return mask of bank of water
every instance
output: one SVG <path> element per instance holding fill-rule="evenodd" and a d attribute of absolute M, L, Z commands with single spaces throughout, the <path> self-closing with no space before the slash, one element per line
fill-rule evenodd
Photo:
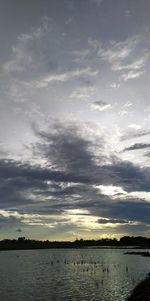
<path fill-rule="evenodd" d="M 150 271 L 150 258 L 134 255 L 125 255 L 125 250 L 107 249 L 108 250 L 94 249 L 53 249 L 49 250 L 29 250 L 0 252 L 0 298 L 4 301 L 37 301 L 97 301 L 125 301 L 127 297 L 133 289 Z"/>

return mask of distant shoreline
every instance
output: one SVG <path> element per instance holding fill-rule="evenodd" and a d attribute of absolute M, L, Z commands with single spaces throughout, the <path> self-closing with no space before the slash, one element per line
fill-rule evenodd
<path fill-rule="evenodd" d="M 83 246 L 79 247 L 68 247 L 63 246 L 58 247 L 54 246 L 55 247 L 31 247 L 15 248 L 6 248 L 0 249 L 0 252 L 5 251 L 11 251 L 32 250 L 43 250 L 60 249 L 69 249 L 67 250 L 76 249 L 93 250 L 99 250 L 97 249 L 104 250 L 131 250 L 139 249 L 143 250 L 146 248 L 136 247 L 132 247 L 134 248 L 123 246 L 125 247 L 116 247 L 108 246 L 94 247 L 96 246 L 90 247 Z M 135 252 L 134 254 L 136 255 L 140 255 L 142 256 L 144 255 Z M 128 256 L 129 254 L 133 254 L 133 253 L 128 253 Z M 150 249 L 150 247 L 148 248 L 145 249 Z M 148 256 L 146 257 L 150 257 L 150 256 Z M 127 254 L 127 253 L 126 253 L 123 254 Z"/>
<path fill-rule="evenodd" d="M 138 249 L 150 249 L 150 238 L 140 237 L 123 237 L 119 239 L 121 240 L 113 239 L 108 239 L 108 238 L 96 240 L 92 240 L 77 239 L 74 241 L 47 241 L 49 240 L 43 241 L 27 239 L 24 237 L 20 237 L 17 239 L 5 239 L 1 241 L 0 242 L 0 251 L 17 250 L 38 249 L 82 249 L 131 249 L 129 250 Z"/>
<path fill-rule="evenodd" d="M 144 257 L 150 257 L 150 252 L 127 252 L 123 254 L 128 255 L 140 255 Z"/>

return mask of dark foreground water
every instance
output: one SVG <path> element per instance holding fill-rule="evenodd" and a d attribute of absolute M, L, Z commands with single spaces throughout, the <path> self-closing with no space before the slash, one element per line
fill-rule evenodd
<path fill-rule="evenodd" d="M 15 251 L 0 252 L 0 300 L 7 301 L 57 301 L 124 301 L 136 284 L 145 277 L 150 270 L 150 258 L 143 257 L 135 255 L 124 255 L 125 250 L 112 250 L 90 249 L 84 249 L 80 250 L 76 249 L 57 249 L 55 250 L 37 250 Z"/>

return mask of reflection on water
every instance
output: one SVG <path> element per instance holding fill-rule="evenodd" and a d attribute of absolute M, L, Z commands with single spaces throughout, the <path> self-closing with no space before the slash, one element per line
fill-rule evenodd
<path fill-rule="evenodd" d="M 56 250 L 37 250 L 15 251 L 0 252 L 0 300 L 7 301 L 37 301 L 35 300 L 44 301 L 111 301 L 124 301 L 132 288 L 150 272 L 150 258 L 143 257 L 135 255 L 124 255 L 124 250 L 108 250 L 92 249 L 70 250 L 58 249 Z"/>

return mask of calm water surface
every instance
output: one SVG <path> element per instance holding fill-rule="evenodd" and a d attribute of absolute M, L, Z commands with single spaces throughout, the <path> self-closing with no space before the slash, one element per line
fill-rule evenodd
<path fill-rule="evenodd" d="M 0 252 L 0 300 L 7 301 L 57 301 L 124 301 L 136 284 L 145 277 L 150 270 L 150 258 L 143 257 L 135 255 L 124 255 L 125 250 L 80 249 L 82 250 L 72 249 L 57 249 L 55 250 L 36 250 L 14 251 Z"/>

